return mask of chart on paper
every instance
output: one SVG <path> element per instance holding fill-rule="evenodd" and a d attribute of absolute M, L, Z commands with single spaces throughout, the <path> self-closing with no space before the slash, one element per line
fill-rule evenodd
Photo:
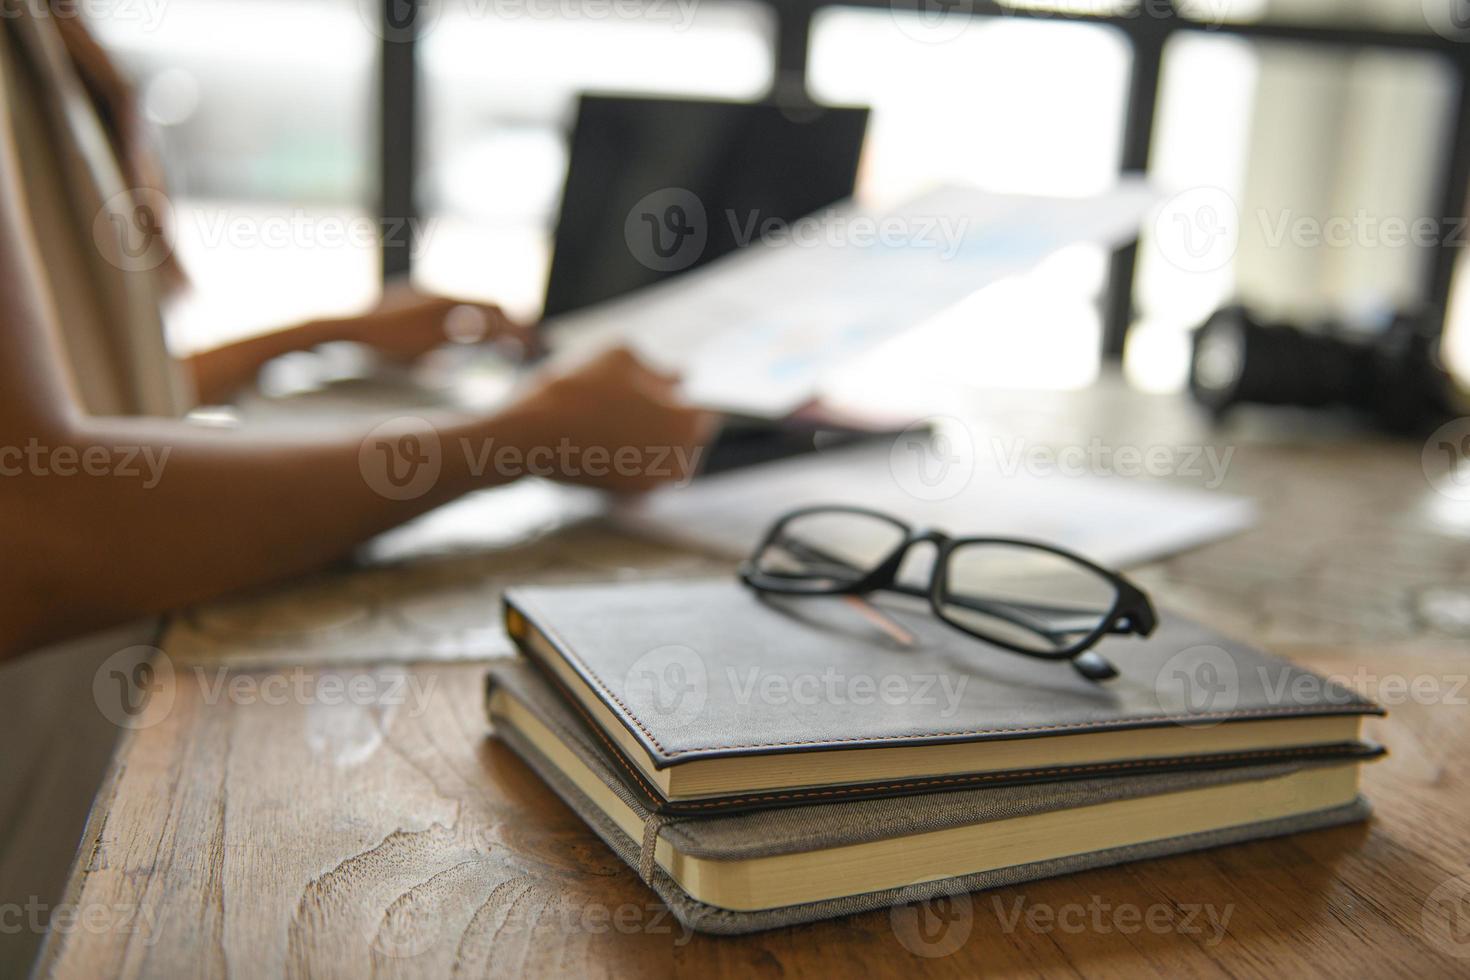
<path fill-rule="evenodd" d="M 653 364 L 683 374 L 686 397 L 700 406 L 754 416 L 781 418 L 812 397 L 832 369 L 885 339 L 921 323 L 998 280 L 1024 272 L 1063 248 L 1080 243 L 1116 245 L 1132 238 L 1156 197 L 1143 181 L 1127 181 L 1102 196 L 1072 199 L 1001 195 L 954 187 L 933 191 L 892 210 L 872 211 L 849 205 L 815 215 L 782 239 L 757 243 L 699 269 L 613 301 L 547 322 L 557 357 L 577 358 L 614 343 L 627 343 Z"/>

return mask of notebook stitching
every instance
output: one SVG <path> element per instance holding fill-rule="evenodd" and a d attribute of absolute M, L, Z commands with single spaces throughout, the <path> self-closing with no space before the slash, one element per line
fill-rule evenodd
<path fill-rule="evenodd" d="M 785 742 L 752 743 L 677 750 L 660 750 L 671 756 L 705 751 L 794 746 L 846 742 L 872 742 L 919 738 L 938 738 L 971 735 L 1020 734 L 1076 728 L 1110 729 L 1122 724 L 1131 724 L 1133 719 L 1117 722 L 1081 722 L 1019 728 L 978 729 L 931 733 L 923 732 L 876 736 L 797 740 Z M 1272 716 L 1285 712 L 1332 714 L 1341 712 L 1339 706 L 1301 706 L 1269 709 L 1242 709 L 1233 711 L 1182 715 L 1167 715 L 1153 716 L 1147 720 L 1183 724 L 1187 722 L 1219 718 L 1242 717 L 1265 715 Z"/>
<path fill-rule="evenodd" d="M 566 691 L 565 701 L 570 704 L 583 718 L 592 734 L 607 747 L 609 755 L 626 771 L 630 774 L 654 804 L 649 809 L 654 809 L 659 801 L 664 799 L 661 793 L 644 780 L 643 776 L 628 762 L 610 741 L 583 706 L 578 702 L 572 692 Z M 560 680 L 554 678 L 555 682 L 560 685 Z M 563 726 L 558 726 L 565 734 Z"/>
<path fill-rule="evenodd" d="M 562 655 L 573 660 L 592 678 L 598 689 L 620 709 L 624 717 L 635 725 L 665 757 L 672 758 L 690 753 L 747 749 L 793 747 L 803 745 L 847 743 L 870 743 L 917 738 L 938 738 L 976 735 L 1023 734 L 1080 728 L 1109 729 L 1131 722 L 1077 722 L 1019 728 L 976 729 L 944 732 L 924 732 L 871 736 L 862 736 L 721 745 L 673 750 L 667 749 L 633 712 L 610 688 L 594 668 L 573 650 L 556 628 L 538 623 L 537 628 L 555 639 L 555 646 Z M 1230 711 L 1177 715 L 1151 716 L 1150 721 L 1181 723 L 1208 720 L 1257 716 L 1276 717 L 1290 713 L 1315 714 L 1342 714 L 1343 705 L 1311 705 L 1307 706 L 1288 706 L 1264 709 L 1235 709 Z M 1359 707 L 1372 707 L 1360 701 Z"/>
<path fill-rule="evenodd" d="M 567 699 L 588 724 L 589 729 L 608 748 L 608 753 L 639 785 L 655 801 L 662 801 L 669 810 L 681 810 L 725 808 L 746 803 L 871 793 L 889 790 L 1019 779 L 1041 774 L 1056 775 L 1148 767 L 1165 768 L 1176 764 L 1200 761 L 1225 761 L 1287 756 L 1317 755 L 1340 751 L 1336 746 L 1323 746 L 1176 757 L 1158 760 L 1135 760 L 1113 763 L 1099 763 L 1068 767 L 1039 768 L 919 780 L 909 782 L 739 797 L 700 803 L 668 801 L 644 780 L 642 776 L 600 730 L 589 714 L 569 693 Z M 583 741 L 562 726 L 557 726 L 560 735 Z"/>
<path fill-rule="evenodd" d="M 670 803 L 671 809 L 708 808 L 746 803 L 917 788 L 927 786 L 985 782 L 1027 778 L 1032 776 L 1095 772 L 1134 768 L 1150 768 L 1170 769 L 1181 763 L 1251 760 L 1279 756 L 1323 755 L 1341 751 L 1331 745 L 1293 750 L 1289 749 L 1215 755 L 1182 756 L 1156 760 L 1136 760 L 1124 762 L 1067 767 L 1016 770 L 888 784 L 734 798 L 708 803 Z"/>

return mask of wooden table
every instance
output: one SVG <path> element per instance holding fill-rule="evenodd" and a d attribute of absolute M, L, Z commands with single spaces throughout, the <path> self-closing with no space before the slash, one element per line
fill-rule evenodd
<path fill-rule="evenodd" d="M 623 864 L 504 747 L 489 737 L 482 704 L 483 663 L 430 661 L 398 666 L 254 662 L 246 669 L 182 663 L 152 686 L 165 711 L 121 740 L 69 884 L 79 922 L 52 932 L 38 970 L 42 976 L 511 975 L 579 976 L 1053 975 L 1470 976 L 1470 650 L 1470 506 L 1435 493 L 1421 471 L 1419 444 L 1323 432 L 1315 422 L 1245 419 L 1213 436 L 1179 400 L 1107 388 L 1031 401 L 977 400 L 975 418 L 1025 428 L 1029 439 L 1058 440 L 1078 431 L 1103 434 L 1114 445 L 1185 445 L 1208 438 L 1235 448 L 1225 488 L 1258 496 L 1265 514 L 1252 532 L 1137 571 L 1162 605 L 1184 610 L 1384 698 L 1392 713 L 1369 729 L 1393 754 L 1365 771 L 1365 791 L 1377 807 L 1373 822 L 1007 888 L 941 903 L 738 938 L 688 936 Z M 624 541 L 623 573 L 644 574 L 703 560 Z M 583 526 L 548 540 L 557 542 L 611 541 L 608 531 Z M 370 704 L 343 696 L 356 678 Z"/>

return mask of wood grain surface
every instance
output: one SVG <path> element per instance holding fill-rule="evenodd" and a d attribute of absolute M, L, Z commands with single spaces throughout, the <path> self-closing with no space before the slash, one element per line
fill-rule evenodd
<path fill-rule="evenodd" d="M 72 929 L 53 928 L 38 973 L 66 978 L 105 976 L 903 976 L 1470 976 L 1470 650 L 1470 513 L 1426 483 L 1417 443 L 1339 439 L 1319 431 L 1257 433 L 1249 419 L 1227 433 L 1235 451 L 1225 488 L 1257 495 L 1264 510 L 1258 529 L 1138 571 L 1160 605 L 1188 612 L 1379 697 L 1391 711 L 1369 727 L 1392 755 L 1365 770 L 1364 789 L 1377 811 L 1369 823 L 1131 865 L 746 937 L 720 938 L 686 934 L 647 888 L 488 731 L 482 704 L 483 663 L 343 664 L 282 663 L 244 668 L 186 660 L 151 679 L 150 723 L 125 733 L 92 817 L 66 901 L 78 912 Z M 1170 399 L 1093 395 L 1054 399 L 1027 431 L 1045 441 L 1080 424 L 1109 432 L 1118 443 L 1187 445 L 1206 437 L 1200 423 Z"/>

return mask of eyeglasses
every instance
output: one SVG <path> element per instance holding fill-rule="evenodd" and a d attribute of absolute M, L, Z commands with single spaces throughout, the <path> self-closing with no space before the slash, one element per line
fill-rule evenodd
<path fill-rule="evenodd" d="M 1032 657 L 1068 661 L 1082 675 L 1094 681 L 1116 677 L 1117 669 L 1092 648 L 1104 635 L 1129 634 L 1148 636 L 1156 626 L 1156 614 L 1146 594 L 1127 579 L 1063 549 L 1032 541 L 998 538 L 955 538 L 934 529 L 915 529 L 889 515 L 857 507 L 817 506 L 793 510 L 775 522 L 753 554 L 740 568 L 741 581 L 759 592 L 795 596 L 860 595 L 880 591 L 927 599 L 937 617 L 948 625 L 995 646 Z M 937 552 L 928 586 L 900 582 L 897 575 L 910 550 L 920 543 L 933 543 Z"/>

